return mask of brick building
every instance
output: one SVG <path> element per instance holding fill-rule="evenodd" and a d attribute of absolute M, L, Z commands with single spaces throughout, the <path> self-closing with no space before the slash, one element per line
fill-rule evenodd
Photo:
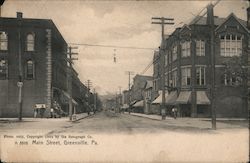
<path fill-rule="evenodd" d="M 144 90 L 148 80 L 152 80 L 153 78 L 152 76 L 148 76 L 140 75 L 137 74 L 133 79 L 133 84 L 131 90 L 131 101 L 134 113 L 135 112 L 144 112 Z"/>
<path fill-rule="evenodd" d="M 37 19 L 23 18 L 21 13 L 17 13 L 17 18 L 9 18 L 1 17 L 0 20 L 0 117 L 18 117 L 19 112 L 18 101 L 18 97 L 19 91 L 16 83 L 21 80 L 23 82 L 22 93 L 23 109 L 22 113 L 24 117 L 29 117 L 33 116 L 33 109 L 36 104 L 45 104 L 47 109 L 46 108 L 45 116 L 48 114 L 54 100 L 56 100 L 61 106 L 63 110 L 67 112 L 68 106 L 68 87 L 67 76 L 68 72 L 67 67 L 67 44 L 63 37 L 52 20 L 46 19 Z M 76 76 L 72 83 L 79 83 L 76 87 L 83 87 L 80 82 L 77 76 Z M 80 93 L 73 93 L 73 104 L 78 105 L 75 99 Z M 77 90 L 74 85 L 73 85 L 73 90 Z"/>
<path fill-rule="evenodd" d="M 210 28 L 211 22 L 214 22 L 215 30 L 214 47 L 215 55 L 215 91 L 214 99 L 217 117 L 246 117 L 248 109 L 247 95 L 249 86 L 246 84 L 249 77 L 247 70 L 249 55 L 249 25 L 247 28 L 247 22 L 238 18 L 232 13 L 226 18 L 220 18 L 213 15 L 213 8 L 208 5 L 207 17 L 197 17 L 189 24 L 175 30 L 162 44 L 160 55 L 165 55 L 165 72 L 166 76 L 165 80 L 168 93 L 168 97 L 166 97 L 166 102 L 167 106 L 178 107 L 180 116 L 205 117 L 210 117 L 211 95 L 210 97 L 212 80 L 211 75 L 212 71 L 211 62 L 211 37 Z"/>

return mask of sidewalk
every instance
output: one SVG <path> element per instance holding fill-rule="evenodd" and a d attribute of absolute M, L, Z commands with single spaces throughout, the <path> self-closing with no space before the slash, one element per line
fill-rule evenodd
<path fill-rule="evenodd" d="M 90 112 L 89 116 L 87 113 L 75 114 L 72 115 L 72 122 L 76 122 L 77 121 L 91 116 L 94 115 L 94 112 Z"/>
<path fill-rule="evenodd" d="M 196 128 L 205 129 L 210 129 L 211 127 L 211 118 L 199 118 L 183 117 L 178 117 L 175 119 L 172 117 L 166 117 L 165 121 L 164 119 L 163 121 L 161 115 L 150 115 L 139 113 L 130 113 L 126 112 L 123 114 L 129 115 L 146 118 L 154 120 L 162 121 L 162 122 L 166 123 L 171 126 L 178 127 Z M 230 128 L 248 128 L 248 121 L 247 119 L 239 118 L 218 118 L 216 119 L 217 123 L 217 128 L 223 129 Z"/>
<path fill-rule="evenodd" d="M 131 111 L 130 115 L 139 116 L 139 117 L 143 117 L 156 120 L 162 120 L 162 116 L 161 115 L 151 114 L 136 113 L 132 113 Z M 248 119 L 240 118 L 216 118 L 216 120 L 223 121 L 245 121 Z M 177 119 L 196 119 L 204 121 L 209 121 L 212 119 L 210 118 L 199 118 L 183 117 L 177 117 Z M 175 119 L 172 117 L 166 117 L 166 121 L 168 119 Z M 124 112 L 125 114 L 129 114 L 128 112 Z"/>
<path fill-rule="evenodd" d="M 18 118 L 0 118 L 0 122 L 33 122 L 44 121 L 66 121 L 70 119 L 67 117 L 63 117 L 61 118 L 22 118 L 22 120 L 20 121 L 19 120 Z"/>
<path fill-rule="evenodd" d="M 58 121 L 71 122 L 69 119 L 69 117 L 53 118 L 35 118 L 29 117 L 31 118 L 22 118 L 22 121 L 18 121 L 20 120 L 17 118 L 0 118 L 0 124 L 1 122 L 3 123 L 20 122 L 34 122 L 51 121 Z M 73 122 L 80 120 L 89 116 L 95 115 L 94 114 L 93 112 L 90 112 L 90 115 L 89 115 L 86 113 L 76 114 L 72 115 L 72 122 Z"/>
<path fill-rule="evenodd" d="M 149 114 L 136 113 L 132 113 L 131 111 L 130 115 L 134 115 L 135 116 L 147 118 L 155 120 L 162 120 L 162 116 L 161 115 Z M 170 117 L 166 117 L 166 119 L 175 119 L 171 117 Z M 124 112 L 126 114 L 130 114 L 128 112 Z"/>

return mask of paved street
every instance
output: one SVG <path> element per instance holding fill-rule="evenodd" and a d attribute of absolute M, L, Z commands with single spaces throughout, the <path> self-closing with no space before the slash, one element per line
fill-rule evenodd
<path fill-rule="evenodd" d="M 123 160 L 132 161 L 140 161 L 145 160 L 154 162 L 159 160 L 168 161 L 186 161 L 190 162 L 205 160 L 209 162 L 217 161 L 218 162 L 236 162 L 240 161 L 244 162 L 248 159 L 249 139 L 249 132 L 247 127 L 248 123 L 245 121 L 222 121 L 217 123 L 218 130 L 211 130 L 211 121 L 189 118 L 182 118 L 176 119 L 168 118 L 163 121 L 157 120 L 126 114 L 117 114 L 108 112 L 101 112 L 75 122 L 70 122 L 67 118 L 55 119 L 42 119 L 24 118 L 23 122 L 19 122 L 14 119 L 5 120 L 3 119 L 0 120 L 1 135 L 12 135 L 23 134 L 24 136 L 31 135 L 39 136 L 46 135 L 55 135 L 76 136 L 91 135 L 94 141 L 98 143 L 98 146 L 70 145 L 62 145 L 63 139 L 60 139 L 61 145 L 51 145 L 49 149 L 47 145 L 39 145 L 39 149 L 37 145 L 23 146 L 21 151 L 21 146 L 13 146 L 12 138 L 3 140 L 2 148 L 10 152 L 4 153 L 5 158 L 11 158 L 17 149 L 21 155 L 25 156 L 25 152 L 29 151 L 31 152 L 36 151 L 33 159 L 44 161 L 49 159 L 55 162 L 72 162 L 82 160 L 101 161 L 106 160 L 119 161 Z M 14 161 L 26 162 L 28 157 L 14 157 Z M 37 139 L 45 142 L 49 139 Z M 41 153 L 44 155 L 37 155 L 37 153 Z M 98 157 L 94 154 L 98 152 Z M 52 157 L 56 155 L 61 157 Z M 54 138 L 53 141 L 58 140 Z M 66 140 L 73 140 L 72 138 Z M 30 139 L 24 139 L 31 141 Z"/>
<path fill-rule="evenodd" d="M 163 121 L 159 120 L 154 120 L 147 118 L 133 115 L 116 113 L 111 112 L 107 111 L 103 111 L 89 117 L 80 120 L 75 122 L 70 122 L 67 118 L 55 119 L 42 119 L 24 118 L 23 122 L 19 122 L 14 119 L 0 121 L 1 132 L 19 132 L 25 131 L 30 132 L 39 130 L 45 133 L 77 132 L 82 133 L 82 132 L 95 133 L 126 133 L 130 134 L 137 133 L 151 133 L 168 131 L 187 132 L 217 132 L 222 130 L 231 129 L 245 129 L 249 126 L 246 120 L 234 120 L 230 121 L 226 120 L 218 120 L 217 125 L 218 130 L 216 131 L 211 130 L 211 123 L 209 119 L 204 119 L 184 118 L 180 118 L 174 119 L 170 117 Z"/>

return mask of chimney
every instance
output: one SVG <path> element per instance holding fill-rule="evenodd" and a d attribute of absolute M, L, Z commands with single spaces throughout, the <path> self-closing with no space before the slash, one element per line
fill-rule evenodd
<path fill-rule="evenodd" d="M 23 13 L 21 12 L 17 12 L 17 19 L 22 19 L 23 15 Z"/>
<path fill-rule="evenodd" d="M 213 7 L 215 7 L 211 4 L 210 3 L 207 7 L 207 25 L 211 25 L 214 24 L 214 18 Z"/>
<path fill-rule="evenodd" d="M 247 28 L 250 29 L 250 7 L 248 7 L 247 10 Z M 249 3 L 250 3 L 250 2 L 249 1 Z"/>

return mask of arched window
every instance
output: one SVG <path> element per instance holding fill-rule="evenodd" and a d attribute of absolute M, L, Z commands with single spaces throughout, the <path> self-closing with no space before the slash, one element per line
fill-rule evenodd
<path fill-rule="evenodd" d="M 35 38 L 34 34 L 28 34 L 26 38 L 26 45 L 27 51 L 34 51 L 35 39 Z"/>
<path fill-rule="evenodd" d="M 0 50 L 8 50 L 8 38 L 6 33 L 4 32 L 0 32 Z"/>
<path fill-rule="evenodd" d="M 34 62 L 32 60 L 28 60 L 27 63 L 27 79 L 33 79 L 34 77 Z"/>

